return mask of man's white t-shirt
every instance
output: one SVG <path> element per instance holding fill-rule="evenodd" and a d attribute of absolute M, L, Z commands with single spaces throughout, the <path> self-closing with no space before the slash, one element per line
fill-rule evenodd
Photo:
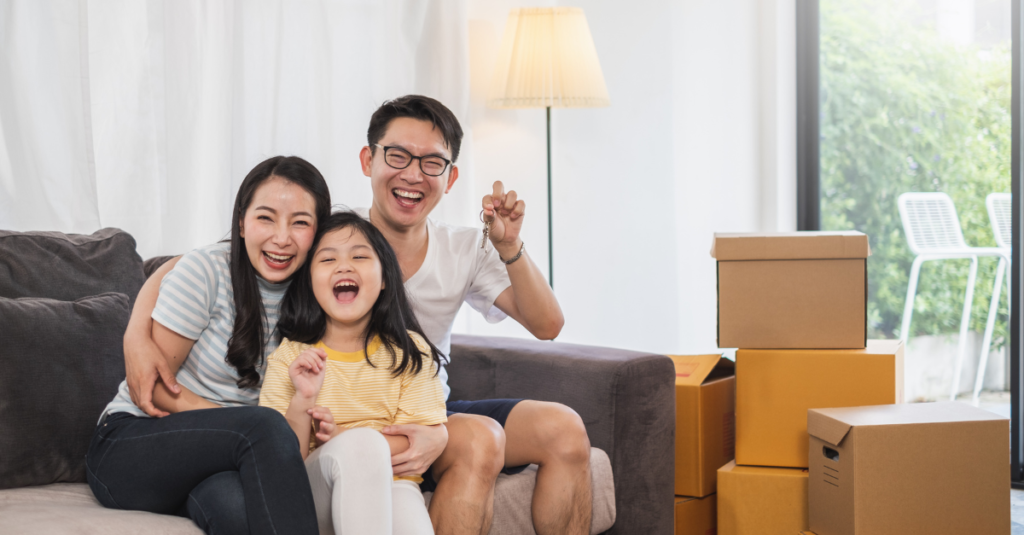
<path fill-rule="evenodd" d="M 489 241 L 484 249 L 480 248 L 482 233 L 480 229 L 453 226 L 427 218 L 428 248 L 422 266 L 405 284 L 411 307 L 427 338 L 446 356 L 450 357 L 451 335 L 454 320 L 464 301 L 479 312 L 491 323 L 499 322 L 507 316 L 493 304 L 495 300 L 511 284 L 506 267 Z M 450 393 L 446 370 L 443 366 L 440 371 L 446 401 Z M 361 208 L 354 212 L 369 220 L 369 209 Z"/>

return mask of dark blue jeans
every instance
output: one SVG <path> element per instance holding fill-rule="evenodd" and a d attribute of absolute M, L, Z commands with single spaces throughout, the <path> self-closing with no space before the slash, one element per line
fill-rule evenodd
<path fill-rule="evenodd" d="M 208 534 L 314 534 L 318 533 L 315 508 L 307 475 L 294 432 L 280 413 L 266 407 L 238 407 L 189 411 L 160 418 L 136 417 L 126 413 L 110 414 L 96 429 L 86 457 L 87 478 L 93 492 L 102 505 L 112 508 L 187 516 Z"/>

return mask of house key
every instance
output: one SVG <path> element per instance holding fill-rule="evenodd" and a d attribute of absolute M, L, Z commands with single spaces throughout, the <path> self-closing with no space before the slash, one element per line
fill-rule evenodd
<path fill-rule="evenodd" d="M 483 210 L 480 214 L 480 219 L 484 222 L 484 226 L 482 230 L 482 234 L 483 234 L 480 246 L 480 249 L 484 249 L 489 235 L 491 223 L 483 219 Z"/>

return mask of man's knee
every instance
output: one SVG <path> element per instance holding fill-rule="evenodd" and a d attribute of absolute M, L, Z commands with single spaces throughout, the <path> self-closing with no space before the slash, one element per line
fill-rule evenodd
<path fill-rule="evenodd" d="M 474 415 L 458 415 L 458 424 L 448 426 L 449 436 L 448 444 L 442 455 L 442 463 L 438 463 L 443 472 L 453 467 L 465 468 L 482 477 L 493 479 L 497 477 L 504 465 L 505 447 L 505 435 L 501 425 L 491 418 Z"/>
<path fill-rule="evenodd" d="M 567 406 L 557 403 L 544 403 L 540 416 L 534 423 L 537 427 L 537 434 L 541 447 L 548 455 L 548 460 L 568 464 L 585 464 L 589 462 L 591 446 L 585 425 L 579 415 L 572 409 Z"/>

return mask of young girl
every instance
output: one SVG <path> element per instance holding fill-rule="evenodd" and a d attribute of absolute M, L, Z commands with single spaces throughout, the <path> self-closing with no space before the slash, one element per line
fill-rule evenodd
<path fill-rule="evenodd" d="M 284 300 L 278 329 L 284 338 L 278 349 L 269 357 L 267 373 L 260 396 L 260 404 L 281 411 L 297 436 L 310 479 L 321 533 L 388 535 L 434 533 L 418 484 L 419 474 L 393 478 L 390 457 L 408 448 L 408 438 L 381 435 L 382 427 L 398 424 L 438 425 L 447 421 L 444 397 L 438 372 L 441 362 L 438 350 L 426 340 L 407 302 L 399 264 L 389 244 L 376 228 L 353 212 L 334 213 L 321 223 L 312 247 L 311 261 L 299 271 Z"/>

